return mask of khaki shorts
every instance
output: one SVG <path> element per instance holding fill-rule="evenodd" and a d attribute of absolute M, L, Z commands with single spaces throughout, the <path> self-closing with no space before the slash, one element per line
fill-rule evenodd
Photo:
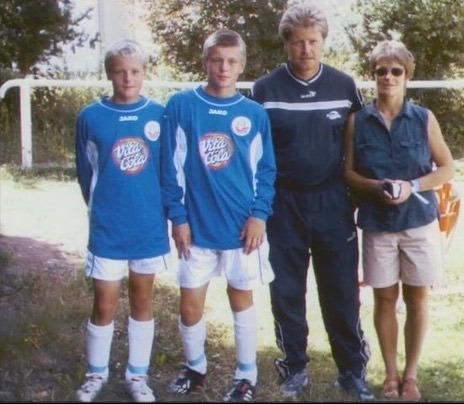
<path fill-rule="evenodd" d="M 274 278 L 274 274 L 272 270 L 268 259 L 269 253 L 269 247 L 266 239 L 261 246 L 248 255 L 242 253 L 242 248 L 227 250 L 218 250 L 202 248 L 194 245 L 190 245 L 190 256 L 187 261 L 182 257 L 179 263 L 177 275 L 177 282 L 181 287 L 190 288 L 197 288 L 209 282 L 212 278 L 220 276 L 224 274 L 228 284 L 234 288 L 240 290 L 251 290 L 257 287 L 271 282 Z"/>
<path fill-rule="evenodd" d="M 151 258 L 130 260 L 118 260 L 99 257 L 87 252 L 85 271 L 87 276 L 97 279 L 109 281 L 115 281 L 123 279 L 128 273 L 129 269 L 134 272 L 140 274 L 157 274 L 166 270 L 167 268 L 167 256 L 159 256 Z"/>
<path fill-rule="evenodd" d="M 414 286 L 427 286 L 440 285 L 443 268 L 443 258 L 442 239 L 437 220 L 427 225 L 399 232 L 382 232 L 362 231 L 362 250 L 364 283 L 374 288 L 382 288 L 394 285 L 400 281 L 404 284 Z"/>

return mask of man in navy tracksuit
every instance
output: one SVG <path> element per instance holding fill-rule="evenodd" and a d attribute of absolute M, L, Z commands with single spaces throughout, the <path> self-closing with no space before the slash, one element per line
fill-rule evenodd
<path fill-rule="evenodd" d="M 252 89 L 252 98 L 264 106 L 270 117 L 277 168 L 276 189 L 273 211 L 267 222 L 267 233 L 270 245 L 270 259 L 276 278 L 270 285 L 270 289 L 277 344 L 284 354 L 284 359 L 276 359 L 275 364 L 282 379 L 280 390 L 284 396 L 297 396 L 310 384 L 306 368 L 309 358 L 306 351 L 309 330 L 306 317 L 306 299 L 308 267 L 312 256 L 321 309 L 333 356 L 339 372 L 336 383 L 361 400 L 372 400 L 373 396 L 365 380 L 365 368 L 370 354 L 361 327 L 358 270 L 358 241 L 353 215 L 354 209 L 342 176 L 343 154 L 343 127 L 349 114 L 362 108 L 363 101 L 353 79 L 347 75 L 320 62 L 328 29 L 327 20 L 321 11 L 314 6 L 299 4 L 287 9 L 280 22 L 279 30 L 289 62 L 257 80 Z"/>

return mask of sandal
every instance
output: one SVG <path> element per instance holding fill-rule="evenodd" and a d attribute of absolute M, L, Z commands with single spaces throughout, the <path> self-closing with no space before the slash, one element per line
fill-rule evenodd
<path fill-rule="evenodd" d="M 407 401 L 413 402 L 418 401 L 421 399 L 421 394 L 419 388 L 418 390 L 417 381 L 415 378 L 408 378 L 403 381 L 402 392 L 401 396 L 402 400 Z"/>
<path fill-rule="evenodd" d="M 386 379 L 384 380 L 380 394 L 380 397 L 386 399 L 395 399 L 399 397 L 400 379 L 398 376 L 397 378 L 393 379 Z"/>

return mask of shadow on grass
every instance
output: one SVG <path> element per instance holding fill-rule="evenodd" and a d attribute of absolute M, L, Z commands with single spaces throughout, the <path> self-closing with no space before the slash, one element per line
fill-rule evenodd
<path fill-rule="evenodd" d="M 68 380 L 68 372 L 76 362 L 76 337 L 80 332 L 80 327 L 75 324 L 89 312 L 89 287 L 78 275 L 80 264 L 79 254 L 72 254 L 62 251 L 59 246 L 24 237 L 0 236 L 0 329 L 0 401 L 47 401 L 55 399 L 57 388 Z"/>

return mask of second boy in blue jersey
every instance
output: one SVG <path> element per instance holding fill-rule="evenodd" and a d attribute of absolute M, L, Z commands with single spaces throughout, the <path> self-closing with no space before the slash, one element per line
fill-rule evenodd
<path fill-rule="evenodd" d="M 178 279 L 181 289 L 180 316 L 179 328 L 187 364 L 169 387 L 172 392 L 185 395 L 198 385 L 202 385 L 207 371 L 207 361 L 205 353 L 206 326 L 203 316 L 206 293 L 211 278 L 225 273 L 228 285 L 227 290 L 234 320 L 237 362 L 232 389 L 224 397 L 224 401 L 252 401 L 257 380 L 256 354 L 257 344 L 257 314 L 253 302 L 253 288 L 270 282 L 274 276 L 268 261 L 268 250 L 265 234 L 265 223 L 271 212 L 271 205 L 274 194 L 275 164 L 268 116 L 262 106 L 236 91 L 236 81 L 244 69 L 246 57 L 245 43 L 235 31 L 218 30 L 204 42 L 203 61 L 207 75 L 207 85 L 173 94 L 166 107 L 166 119 L 163 124 L 168 142 L 162 156 L 166 159 L 163 165 L 163 180 L 169 217 L 173 226 L 173 237 L 181 259 Z"/>

